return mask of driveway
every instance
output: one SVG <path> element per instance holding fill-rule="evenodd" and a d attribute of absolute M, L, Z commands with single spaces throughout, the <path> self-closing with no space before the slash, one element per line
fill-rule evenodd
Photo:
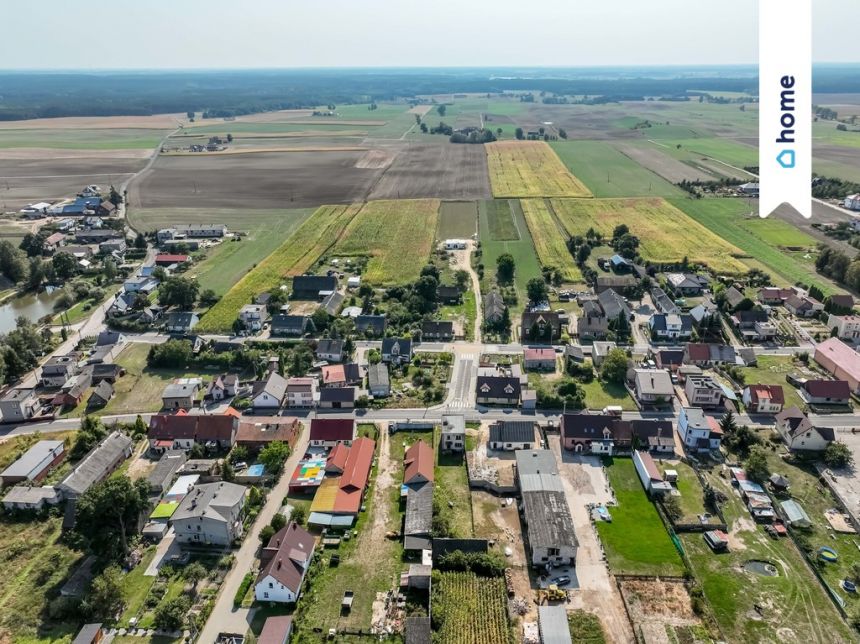
<path fill-rule="evenodd" d="M 287 461 L 280 479 L 269 495 L 255 522 L 246 536 L 239 550 L 235 552 L 235 564 L 223 581 L 220 592 L 210 616 L 197 641 L 203 644 L 213 644 L 220 632 L 244 633 L 248 630 L 252 616 L 250 608 L 234 608 L 233 603 L 234 597 L 246 573 L 257 569 L 257 552 L 260 546 L 259 534 L 281 508 L 288 491 L 291 475 L 308 446 L 309 429 L 306 427 L 290 457 Z"/>

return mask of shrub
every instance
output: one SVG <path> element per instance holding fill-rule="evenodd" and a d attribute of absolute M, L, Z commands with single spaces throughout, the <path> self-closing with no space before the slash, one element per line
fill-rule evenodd
<path fill-rule="evenodd" d="M 254 580 L 254 574 L 249 572 L 244 577 L 234 597 L 234 606 L 237 607 L 241 606 L 244 597 Z"/>

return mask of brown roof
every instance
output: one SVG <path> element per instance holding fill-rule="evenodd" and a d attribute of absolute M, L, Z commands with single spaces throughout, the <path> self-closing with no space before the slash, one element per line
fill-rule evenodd
<path fill-rule="evenodd" d="M 852 295 L 848 294 L 834 294 L 829 297 L 831 303 L 844 308 L 853 308 L 854 304 L 854 300 Z"/>
<path fill-rule="evenodd" d="M 195 415 L 185 414 L 179 415 L 157 414 L 152 416 L 148 432 L 148 438 L 158 440 L 193 439 L 198 442 L 214 440 L 221 441 L 232 441 L 239 421 L 231 415 Z"/>
<path fill-rule="evenodd" d="M 686 346 L 687 355 L 690 360 L 695 361 L 708 361 L 710 358 L 710 349 L 707 343 L 688 343 Z"/>
<path fill-rule="evenodd" d="M 291 417 L 272 417 L 250 418 L 245 417 L 240 421 L 236 437 L 236 442 L 241 444 L 264 445 L 275 441 L 279 441 L 293 446 L 301 431 L 301 424 L 297 418 Z"/>
<path fill-rule="evenodd" d="M 663 479 L 653 459 L 649 453 L 644 451 L 637 451 L 647 474 L 652 481 L 662 481 Z"/>
<path fill-rule="evenodd" d="M 341 364 L 337 365 L 330 365 L 322 367 L 321 372 L 323 384 L 326 384 L 332 382 L 346 382 L 345 367 Z"/>
<path fill-rule="evenodd" d="M 258 574 L 256 584 L 270 575 L 277 581 L 293 592 L 298 592 L 304 570 L 312 558 L 315 542 L 314 536 L 295 522 L 291 522 L 272 537 L 266 547 L 270 557 Z"/>
<path fill-rule="evenodd" d="M 258 644 L 283 644 L 288 641 L 292 630 L 292 616 L 271 616 L 266 619 L 262 631 L 256 640 Z"/>
<path fill-rule="evenodd" d="M 848 382 L 843 380 L 808 380 L 803 386 L 810 396 L 815 397 L 849 399 L 850 395 L 850 387 Z"/>
<path fill-rule="evenodd" d="M 419 440 L 406 451 L 404 461 L 404 483 L 408 484 L 416 481 L 417 477 L 424 477 L 419 480 L 426 481 L 434 481 L 434 456 L 433 451 L 429 445 L 422 440 Z"/>
<path fill-rule="evenodd" d="M 309 439 L 312 441 L 316 440 L 329 441 L 350 441 L 353 439 L 355 430 L 355 421 L 352 419 L 340 419 L 316 418 L 311 421 L 310 434 Z"/>

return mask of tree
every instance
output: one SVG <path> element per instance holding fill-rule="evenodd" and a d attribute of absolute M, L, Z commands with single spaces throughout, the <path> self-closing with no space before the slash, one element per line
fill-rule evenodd
<path fill-rule="evenodd" d="M 23 251 L 29 257 L 40 257 L 44 251 L 44 243 L 46 236 L 42 233 L 26 233 L 19 245 L 19 249 Z"/>
<path fill-rule="evenodd" d="M 523 140 L 524 138 L 524 132 L 522 128 L 518 126 L 515 130 L 515 136 L 517 140 Z"/>
<path fill-rule="evenodd" d="M 201 305 L 209 307 L 213 306 L 219 299 L 218 295 L 211 289 L 205 289 L 200 295 L 200 301 Z"/>
<path fill-rule="evenodd" d="M 756 446 L 751 449 L 744 466 L 748 476 L 755 481 L 764 482 L 770 473 L 767 461 L 767 451 L 761 446 Z"/>
<path fill-rule="evenodd" d="M 103 274 L 107 282 L 113 282 L 117 275 L 117 269 L 116 264 L 113 259 L 108 258 L 104 260 Z"/>
<path fill-rule="evenodd" d="M 277 512 L 272 518 L 270 525 L 276 532 L 282 529 L 286 524 L 286 518 L 281 512 Z"/>
<path fill-rule="evenodd" d="M 616 348 L 609 351 L 601 367 L 601 377 L 608 382 L 618 384 L 623 384 L 627 374 L 628 362 L 627 356 L 624 349 Z"/>
<path fill-rule="evenodd" d="M 13 282 L 17 283 L 23 280 L 26 276 L 27 265 L 24 253 L 7 240 L 2 240 L 0 243 L 0 273 Z"/>
<path fill-rule="evenodd" d="M 567 139 L 567 133 L 565 129 L 559 127 L 558 132 L 559 137 L 563 139 Z"/>
<path fill-rule="evenodd" d="M 76 530 L 89 541 L 95 551 L 125 556 L 128 552 L 128 538 L 136 526 L 141 512 L 148 507 L 148 485 L 144 478 L 133 482 L 125 475 L 111 477 L 94 485 L 78 499 L 76 510 Z"/>
<path fill-rule="evenodd" d="M 814 284 L 809 287 L 809 296 L 821 302 L 824 300 L 824 295 L 820 287 Z"/>
<path fill-rule="evenodd" d="M 118 615 L 125 605 L 125 590 L 122 572 L 118 566 L 110 566 L 92 581 L 84 606 L 85 612 L 93 618 L 111 621 Z"/>
<path fill-rule="evenodd" d="M 141 233 L 138 233 L 135 238 L 134 247 L 139 250 L 144 250 L 147 248 L 147 244 L 145 236 Z"/>
<path fill-rule="evenodd" d="M 311 316 L 311 319 L 317 331 L 323 331 L 328 328 L 331 320 L 331 315 L 322 307 L 318 307 Z"/>
<path fill-rule="evenodd" d="M 677 496 L 669 494 L 670 495 L 665 495 L 662 501 L 663 506 L 668 516 L 674 521 L 678 520 L 684 515 Z"/>
<path fill-rule="evenodd" d="M 271 540 L 274 535 L 276 531 L 271 525 L 265 525 L 261 530 L 259 536 L 261 543 L 266 544 Z"/>
<path fill-rule="evenodd" d="M 65 252 L 59 252 L 53 256 L 51 263 L 55 273 L 60 279 L 67 280 L 77 274 L 78 270 L 77 260 L 70 254 Z"/>
<path fill-rule="evenodd" d="M 232 449 L 229 455 L 230 462 L 235 463 L 245 462 L 248 457 L 248 449 L 242 445 L 236 444 Z"/>
<path fill-rule="evenodd" d="M 509 253 L 503 253 L 497 257 L 497 275 L 499 280 L 506 283 L 512 281 L 514 277 L 516 268 L 513 256 Z"/>
<path fill-rule="evenodd" d="M 290 454 L 290 449 L 289 445 L 280 441 L 273 441 L 259 452 L 259 461 L 264 464 L 267 471 L 272 474 L 276 475 L 280 473 L 283 468 L 285 462 Z"/>
<path fill-rule="evenodd" d="M 499 126 L 496 130 L 496 132 L 497 138 L 501 138 L 503 133 L 503 129 L 500 127 Z"/>
<path fill-rule="evenodd" d="M 461 269 L 454 272 L 454 279 L 458 288 L 462 291 L 466 290 L 468 284 L 470 280 L 470 275 L 468 271 Z"/>
<path fill-rule="evenodd" d="M 196 596 L 198 583 L 207 577 L 208 574 L 206 568 L 200 563 L 195 561 L 184 568 L 182 572 L 182 577 L 191 583 Z"/>
<path fill-rule="evenodd" d="M 304 525 L 306 518 L 306 508 L 303 506 L 297 506 L 293 507 L 290 515 L 290 520 L 295 522 L 300 525 Z"/>
<path fill-rule="evenodd" d="M 829 444 L 825 450 L 823 458 L 826 465 L 831 468 L 842 468 L 850 466 L 853 462 L 853 456 L 851 451 L 843 442 L 834 441 Z"/>
<path fill-rule="evenodd" d="M 163 281 L 159 287 L 158 296 L 159 303 L 164 306 L 175 306 L 181 309 L 189 310 L 192 309 L 197 299 L 199 288 L 199 284 L 193 280 L 178 276 L 172 276 Z"/>
<path fill-rule="evenodd" d="M 728 410 L 723 416 L 719 422 L 719 425 L 725 436 L 726 435 L 733 434 L 737 429 L 733 411 Z"/>
<path fill-rule="evenodd" d="M 444 104 L 440 104 L 437 108 L 436 110 L 438 114 L 442 117 L 444 117 L 446 113 L 446 105 Z"/>
<path fill-rule="evenodd" d="M 44 281 L 46 276 L 44 262 L 38 257 L 32 257 L 29 262 L 29 266 L 27 282 L 28 289 L 33 290 L 38 290 Z"/>
<path fill-rule="evenodd" d="M 542 278 L 531 278 L 526 284 L 527 295 L 530 301 L 535 304 L 547 301 L 548 297 L 548 291 L 546 283 Z"/>
<path fill-rule="evenodd" d="M 135 435 L 142 435 L 147 433 L 148 427 L 145 421 L 143 420 L 141 415 L 137 415 L 133 425 L 132 430 Z"/>
<path fill-rule="evenodd" d="M 117 207 L 123 203 L 123 197 L 119 193 L 114 187 L 115 186 L 110 186 L 110 191 L 108 201 L 112 204 Z"/>
<path fill-rule="evenodd" d="M 159 345 L 152 345 L 147 356 L 147 365 L 150 367 L 179 369 L 187 367 L 193 357 L 193 348 L 189 340 L 179 339 L 171 339 Z"/>
<path fill-rule="evenodd" d="M 188 598 L 183 596 L 163 601 L 155 610 L 154 621 L 156 628 L 167 631 L 173 631 L 180 630 L 183 626 L 185 622 L 185 617 L 190 607 L 190 602 Z"/>
<path fill-rule="evenodd" d="M 233 141 L 233 137 L 232 133 L 227 133 L 227 139 L 228 143 L 231 143 Z"/>

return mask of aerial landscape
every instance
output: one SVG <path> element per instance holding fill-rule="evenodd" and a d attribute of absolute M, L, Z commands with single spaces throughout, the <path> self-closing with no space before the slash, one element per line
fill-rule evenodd
<path fill-rule="evenodd" d="M 134 17 L 100 0 L 85 0 L 91 11 L 122 20 L 128 43 L 112 44 L 110 62 L 93 51 L 18 47 L 41 17 L 21 3 L 8 13 L 21 24 L 0 67 L 0 644 L 292 644 L 388 642 L 406 644 L 680 644 L 860 641 L 860 62 L 850 47 L 818 35 L 860 17 L 860 8 L 826 0 L 817 8 L 813 70 L 811 219 L 787 205 L 759 213 L 759 93 L 755 30 L 722 16 L 701 26 L 699 48 L 668 38 L 675 28 L 621 0 L 630 13 L 596 7 L 572 27 L 578 10 L 551 0 L 535 3 L 552 21 L 544 35 L 499 26 L 498 42 L 462 44 L 482 9 L 466 7 L 448 37 L 405 9 L 377 24 L 355 7 L 338 5 L 331 48 L 314 49 L 312 27 L 326 18 L 324 7 L 287 9 L 267 0 L 246 8 L 193 2 L 179 13 L 212 10 L 213 38 L 187 38 L 198 24 L 167 22 L 167 7 L 147 7 Z M 638 40 L 642 21 L 664 36 Z M 738 51 L 720 53 L 729 29 Z M 570 30 L 570 51 L 552 44 Z M 342 36 L 364 30 L 360 47 Z M 284 53 L 274 44 L 286 24 Z"/>

